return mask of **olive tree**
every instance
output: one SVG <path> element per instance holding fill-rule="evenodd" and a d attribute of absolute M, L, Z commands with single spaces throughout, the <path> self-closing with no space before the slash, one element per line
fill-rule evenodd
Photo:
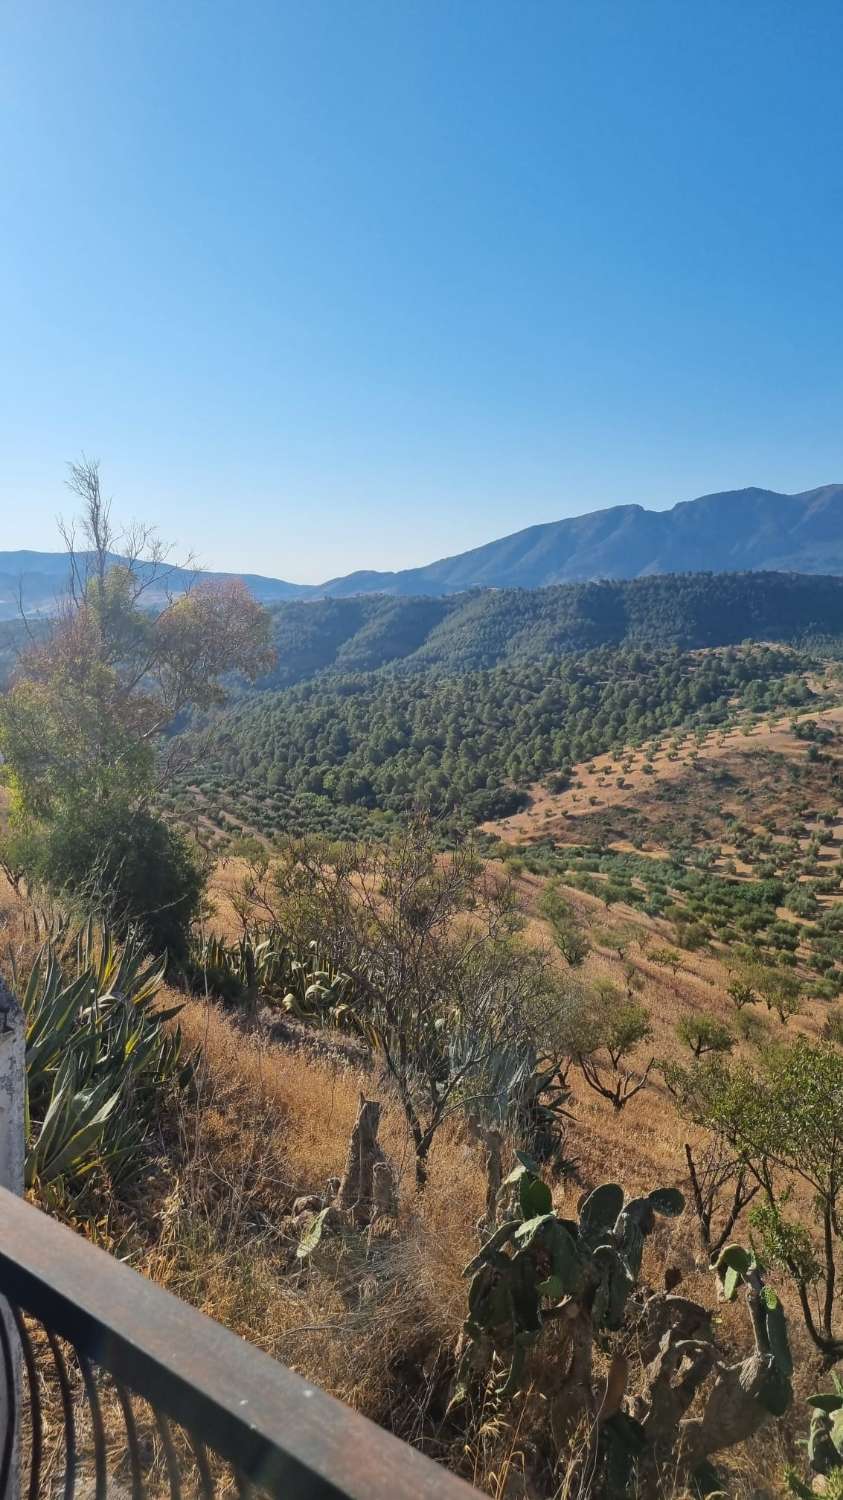
<path fill-rule="evenodd" d="M 789 1045 L 768 1049 L 759 1068 L 743 1062 L 729 1065 L 720 1057 L 709 1058 L 692 1068 L 666 1068 L 666 1077 L 687 1118 L 708 1129 L 738 1157 L 759 1189 L 759 1201 L 750 1216 L 766 1259 L 794 1281 L 808 1334 L 829 1365 L 843 1358 L 843 1326 L 840 1321 L 838 1288 L 843 1252 L 843 1055 L 831 1044 L 814 1042 L 801 1035 Z M 804 1224 L 793 1209 L 793 1185 L 799 1181 L 810 1190 L 812 1226 Z"/>
<path fill-rule="evenodd" d="M 519 940 L 523 917 L 511 880 L 483 864 L 470 840 L 442 853 L 428 824 L 421 819 L 383 845 L 331 846 L 321 840 L 290 840 L 254 885 L 264 916 L 270 914 L 298 946 L 315 939 L 334 963 L 352 978 L 357 1018 L 400 1102 L 415 1147 L 417 1185 L 425 1185 L 430 1148 L 443 1122 L 457 1111 L 474 1111 L 498 1094 L 506 1069 L 540 1057 L 564 1065 L 566 1014 L 577 1002 L 574 984 L 555 973 L 547 952 Z"/>
<path fill-rule="evenodd" d="M 694 1012 L 683 1016 L 677 1024 L 676 1031 L 679 1040 L 690 1049 L 695 1058 L 699 1058 L 709 1053 L 728 1053 L 734 1048 L 734 1038 L 729 1027 L 712 1016 L 699 1012 Z"/>
<path fill-rule="evenodd" d="M 547 883 L 541 897 L 540 910 L 550 926 L 555 945 L 570 966 L 574 968 L 582 965 L 590 950 L 590 945 L 569 901 L 564 896 L 558 881 L 554 879 Z"/>
<path fill-rule="evenodd" d="M 652 1037 L 652 1027 L 648 1010 L 636 1001 L 623 998 L 612 982 L 602 982 L 595 986 L 583 1011 L 577 1035 L 573 1041 L 577 1061 L 584 1080 L 591 1089 L 610 1102 L 615 1111 L 621 1111 L 632 1098 L 645 1087 L 655 1063 L 655 1057 L 651 1056 L 642 1073 L 636 1072 L 627 1067 L 627 1060 L 637 1048 Z"/>

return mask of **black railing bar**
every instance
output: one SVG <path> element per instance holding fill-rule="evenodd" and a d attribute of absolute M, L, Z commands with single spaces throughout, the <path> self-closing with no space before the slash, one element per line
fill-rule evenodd
<path fill-rule="evenodd" d="M 215 1486 L 209 1463 L 205 1446 L 201 1440 L 191 1437 L 191 1445 L 197 1467 L 199 1478 L 199 1491 L 205 1500 L 213 1500 L 215 1492 Z"/>
<path fill-rule="evenodd" d="M 9 1493 L 9 1483 L 16 1454 L 16 1441 L 19 1412 L 18 1402 L 20 1394 L 16 1377 L 15 1362 L 9 1325 L 13 1315 L 0 1305 L 0 1342 L 2 1348 L 4 1378 L 5 1427 L 2 1458 L 0 1462 L 0 1495 L 4 1496 Z"/>
<path fill-rule="evenodd" d="M 95 1500 L 106 1500 L 108 1478 L 105 1429 L 96 1381 L 89 1360 L 83 1352 L 77 1350 L 78 1357 L 91 1417 L 95 1464 Z"/>
<path fill-rule="evenodd" d="M 77 1445 L 73 1398 L 65 1360 L 58 1339 L 51 1329 L 46 1330 L 60 1387 L 65 1433 L 65 1453 L 66 1463 L 64 1481 L 64 1500 L 73 1500 L 75 1486 L 77 1463 Z"/>
<path fill-rule="evenodd" d="M 284 1500 L 428 1500 L 458 1500 L 478 1493 L 444 1469 L 204 1315 L 5 1189 L 0 1188 L 0 1291 L 132 1390 L 200 1439 L 262 1489 L 284 1494 Z"/>
<path fill-rule="evenodd" d="M 28 1385 L 31 1422 L 30 1453 L 29 1500 L 36 1500 L 40 1493 L 40 1483 L 43 1448 L 43 1428 L 39 1378 L 35 1357 L 30 1336 L 19 1310 L 15 1307 L 12 1311 L 23 1355 Z"/>
<path fill-rule="evenodd" d="M 162 1444 L 169 1483 L 171 1500 L 181 1500 L 181 1485 L 179 1469 L 179 1463 L 168 1420 L 160 1410 L 155 1410 L 154 1416 Z"/>
<path fill-rule="evenodd" d="M 114 1384 L 122 1411 L 127 1440 L 132 1480 L 132 1500 L 143 1500 L 144 1487 L 137 1428 L 130 1394 L 120 1381 L 115 1380 Z"/>

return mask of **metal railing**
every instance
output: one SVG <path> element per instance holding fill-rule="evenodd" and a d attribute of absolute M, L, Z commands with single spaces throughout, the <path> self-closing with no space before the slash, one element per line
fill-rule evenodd
<path fill-rule="evenodd" d="M 75 1494 L 96 1497 L 164 1495 L 266 1494 L 289 1500 L 467 1500 L 478 1492 L 416 1451 L 12 1193 L 0 1187 L 0 1352 L 3 1377 L 3 1449 L 0 1464 L 0 1498 L 21 1495 L 72 1500 Z"/>

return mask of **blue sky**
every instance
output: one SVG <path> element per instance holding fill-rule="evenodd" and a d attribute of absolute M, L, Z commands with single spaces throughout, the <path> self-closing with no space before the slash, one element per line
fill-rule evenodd
<path fill-rule="evenodd" d="M 398 567 L 428 561 L 537 522 L 630 500 L 658 508 L 710 491 L 755 483 L 789 491 L 843 479 L 843 97 L 841 0 L 418 0 L 298 0 L 297 4 L 5 0 L 0 51 L 0 328 L 0 548 L 55 545 L 54 515 L 68 507 L 63 464 L 83 451 L 97 456 L 123 515 L 145 517 L 207 564 L 314 581 L 361 566 Z"/>

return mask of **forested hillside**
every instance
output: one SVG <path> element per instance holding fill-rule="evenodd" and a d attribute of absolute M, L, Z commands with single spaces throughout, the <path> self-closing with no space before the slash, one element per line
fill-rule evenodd
<path fill-rule="evenodd" d="M 563 776 L 574 762 L 684 723 L 723 723 L 734 700 L 756 709 L 803 705 L 811 696 L 802 674 L 803 658 L 789 650 L 764 646 L 699 654 L 652 648 L 609 648 L 433 679 L 423 674 L 368 673 L 318 679 L 284 690 L 250 697 L 210 726 L 197 759 L 203 770 L 178 787 L 170 806 L 184 816 L 200 809 L 223 827 L 222 807 L 261 831 L 322 829 L 337 836 L 359 834 L 379 819 L 400 817 L 420 807 L 469 825 L 513 810 L 525 802 L 522 786 L 551 772 Z"/>
<path fill-rule="evenodd" d="M 485 591 L 453 602 L 362 599 L 285 613 L 288 664 L 308 679 L 272 689 L 271 618 L 240 584 L 192 591 L 150 610 L 145 573 L 113 567 L 96 465 L 73 471 L 97 562 L 60 614 L 0 633 L 13 678 L 0 697 L 0 975 L 20 991 L 27 1018 L 25 1161 L 27 1191 L 42 1207 L 131 1256 L 133 1264 L 502 1499 L 517 1420 L 531 1469 L 506 1500 L 558 1500 L 561 1492 L 588 1500 L 653 1500 L 750 1491 L 685 1455 L 685 1432 L 701 1427 L 721 1454 L 724 1401 L 737 1409 L 725 1443 L 759 1495 L 774 1494 L 781 1456 L 757 1429 L 774 1416 L 792 1453 L 807 1425 L 800 1401 L 816 1358 L 843 1360 L 839 1306 L 843 1065 L 842 671 L 816 643 L 837 630 L 838 585 L 790 578 L 684 578 L 526 593 Z M 678 1308 L 711 1381 L 690 1391 L 703 1414 L 677 1430 L 673 1363 L 665 1362 Z M 719 1308 L 715 1343 L 707 1263 L 716 1262 L 729 1295 L 750 1275 L 752 1329 Z M 64 1395 L 51 1377 L 37 1387 L 45 1432 L 64 1432 Z M 619 1371 L 647 1424 L 622 1409 L 594 1424 Z M 152 1468 L 162 1432 L 139 1427 L 137 1449 Z M 800 638 L 710 647 L 699 642 L 744 634 Z M 227 687 L 264 680 L 264 687 L 226 706 Z M 818 1328 L 811 1300 L 818 1282 L 826 1311 Z M 629 1432 L 641 1461 L 630 1485 Z M 80 1474 L 97 1473 L 80 1444 Z"/>
<path fill-rule="evenodd" d="M 843 634 L 843 579 L 779 573 L 692 574 L 562 585 L 540 589 L 486 589 L 447 598 L 400 598 L 374 595 L 284 603 L 272 612 L 279 664 L 265 686 L 286 686 L 329 668 L 344 672 L 368 671 L 392 663 L 450 673 L 494 667 L 498 663 L 536 661 L 548 655 L 630 643 L 654 643 L 686 649 L 735 644 L 747 639 L 791 640 L 810 635 Z"/>

